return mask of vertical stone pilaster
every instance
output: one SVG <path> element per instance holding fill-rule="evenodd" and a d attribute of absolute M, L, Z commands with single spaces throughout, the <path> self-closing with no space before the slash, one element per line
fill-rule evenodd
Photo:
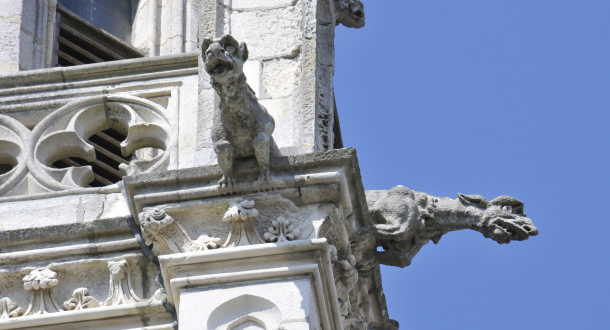
<path fill-rule="evenodd" d="M 53 31 L 56 4 L 56 0 L 40 0 L 36 1 L 22 0 L 20 1 L 12 1 L 0 7 L 0 30 L 3 34 L 0 38 L 0 75 L 22 71 L 50 67 L 50 52 L 52 51 Z"/>

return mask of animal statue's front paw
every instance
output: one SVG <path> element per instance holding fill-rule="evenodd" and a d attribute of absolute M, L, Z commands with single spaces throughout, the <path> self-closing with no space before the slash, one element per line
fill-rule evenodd
<path fill-rule="evenodd" d="M 232 178 L 232 176 L 227 175 L 223 175 L 221 179 L 218 181 L 218 185 L 217 190 L 226 194 L 229 193 L 238 193 L 237 185 L 236 181 Z"/>
<path fill-rule="evenodd" d="M 268 168 L 261 170 L 261 171 L 257 180 L 256 181 L 256 185 L 259 192 L 261 191 L 274 190 L 276 189 L 276 182 L 270 172 L 269 168 Z"/>

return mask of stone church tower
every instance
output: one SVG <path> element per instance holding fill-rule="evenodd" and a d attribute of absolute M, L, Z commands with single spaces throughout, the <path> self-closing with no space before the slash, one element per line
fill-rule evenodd
<path fill-rule="evenodd" d="M 332 329 L 398 329 L 387 313 L 379 265 L 407 266 L 422 246 L 452 230 L 473 229 L 500 243 L 526 239 L 538 233 L 519 200 L 505 195 L 489 201 L 479 195 L 459 195 L 457 199 L 440 198 L 399 186 L 387 191 L 364 191 L 355 150 L 343 148 L 333 86 L 335 28 L 362 28 L 366 19 L 362 2 L 351 0 L 5 0 L 0 7 L 0 169 L 0 329 Z"/>

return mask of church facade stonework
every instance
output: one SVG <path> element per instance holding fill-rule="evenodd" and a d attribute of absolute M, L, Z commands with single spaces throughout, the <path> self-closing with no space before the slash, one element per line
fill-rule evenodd
<path fill-rule="evenodd" d="M 52 67 L 55 52 L 58 0 L 27 1 L 11 0 L 11 5 L 0 8 L 0 25 L 8 33 L 0 49 L 0 276 L 0 329 L 389 329 L 399 329 L 387 311 L 379 265 L 406 267 L 423 246 L 453 230 L 472 229 L 501 244 L 525 240 L 539 233 L 520 200 L 506 195 L 489 200 L 482 196 L 457 194 L 455 199 L 436 197 L 400 186 L 384 191 L 364 190 L 355 149 L 343 148 L 334 96 L 334 29 L 364 27 L 365 5 L 359 0 L 161 0 L 132 1 L 131 44 L 146 57 L 65 67 Z M 124 132 L 120 138 L 110 139 L 114 132 Z"/>

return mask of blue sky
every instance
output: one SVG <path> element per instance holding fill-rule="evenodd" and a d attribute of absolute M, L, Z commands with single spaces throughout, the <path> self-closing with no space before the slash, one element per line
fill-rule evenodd
<path fill-rule="evenodd" d="M 400 321 L 402 329 L 609 329 L 610 253 L 610 179 L 610 1 L 519 0 L 505 1 L 364 0 L 367 24 L 362 30 L 337 27 L 335 89 L 345 147 L 356 147 L 365 189 L 388 189 L 399 184 L 435 195 L 455 198 L 457 193 L 480 194 L 489 199 L 508 194 L 525 202 L 525 212 L 540 229 L 540 236 L 502 246 L 474 231 L 451 232 L 443 237 L 438 245 L 427 244 L 407 268 L 383 267 L 382 272 L 390 317 Z"/>

